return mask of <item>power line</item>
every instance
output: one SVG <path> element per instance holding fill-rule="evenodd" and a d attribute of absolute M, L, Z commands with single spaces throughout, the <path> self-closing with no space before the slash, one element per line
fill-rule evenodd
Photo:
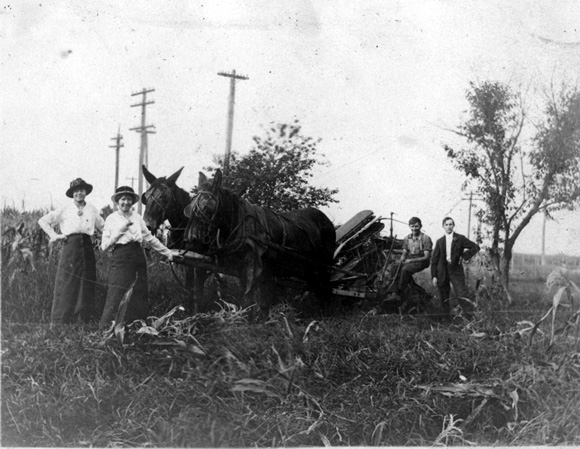
<path fill-rule="evenodd" d="M 128 177 L 130 176 L 127 177 L 125 178 L 131 181 L 131 187 L 134 188 L 134 181 L 138 179 L 137 177 Z"/>
<path fill-rule="evenodd" d="M 154 101 L 147 101 L 147 94 L 156 91 L 153 89 L 147 89 L 143 88 L 142 91 L 131 94 L 130 96 L 143 95 L 142 102 L 130 106 L 135 107 L 141 106 L 141 126 L 129 129 L 139 132 L 141 136 L 140 150 L 138 172 L 138 192 L 140 198 L 143 193 L 143 176 L 142 165 L 148 165 L 148 143 L 147 134 L 152 134 L 156 131 L 150 131 L 149 128 L 155 128 L 155 125 L 146 125 L 146 106 L 154 103 Z M 141 200 L 137 204 L 137 212 L 141 214 L 142 206 Z"/>
<path fill-rule="evenodd" d="M 457 205 L 463 201 L 462 197 L 461 199 L 459 199 L 449 211 L 445 214 L 443 215 L 447 216 L 450 215 L 453 210 L 454 210 L 456 206 L 457 208 Z"/>

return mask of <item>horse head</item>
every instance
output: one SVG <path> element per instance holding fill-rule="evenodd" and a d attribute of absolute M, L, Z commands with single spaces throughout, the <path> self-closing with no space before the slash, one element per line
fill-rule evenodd
<path fill-rule="evenodd" d="M 158 178 L 151 174 L 144 165 L 142 167 L 144 176 L 150 184 L 149 188 L 142 196 L 141 201 L 146 207 L 143 218 L 148 228 L 154 233 L 166 219 L 171 222 L 172 211 L 180 209 L 176 193 L 177 187 L 175 183 L 182 171 L 183 167 L 167 178 L 163 177 Z M 179 223 L 173 223 L 174 226 Z"/>
<path fill-rule="evenodd" d="M 185 241 L 191 243 L 196 250 L 204 252 L 208 252 L 213 245 L 219 244 L 220 198 L 220 193 L 223 177 L 221 171 L 218 169 L 214 178 L 210 179 L 200 171 L 198 182 L 197 192 L 189 204 L 184 211 L 189 220 L 184 237 Z"/>

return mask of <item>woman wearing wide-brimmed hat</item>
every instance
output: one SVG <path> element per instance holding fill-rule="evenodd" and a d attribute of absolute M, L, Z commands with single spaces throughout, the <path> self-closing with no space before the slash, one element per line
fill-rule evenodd
<path fill-rule="evenodd" d="M 66 196 L 73 199 L 72 203 L 52 211 L 40 218 L 38 222 L 41 228 L 49 235 L 51 242 L 65 240 L 60 258 L 55 281 L 51 318 L 52 324 L 70 324 L 80 319 L 86 323 L 93 318 L 95 303 L 96 267 L 92 238 L 96 230 L 103 231 L 104 221 L 96 207 L 88 203 L 85 199 L 93 190 L 93 186 L 78 177 L 70 183 Z M 55 231 L 56 225 L 60 228 L 60 234 Z"/>
<path fill-rule="evenodd" d="M 142 243 L 144 241 L 148 242 L 152 248 L 168 259 L 172 261 L 172 252 L 166 247 L 150 232 L 141 216 L 137 212 L 133 211 L 132 206 L 139 201 L 139 197 L 130 186 L 120 186 L 112 197 L 112 201 L 117 204 L 118 209 L 107 217 L 102 238 L 102 249 L 106 251 L 112 248 L 112 256 L 110 264 L 107 298 L 99 325 L 102 329 L 110 326 L 115 317 L 122 299 L 134 281 L 135 283 L 127 309 L 123 320 L 129 323 L 135 320 L 147 318 L 149 307 L 147 295 L 148 286 L 147 279 L 147 265 Z"/>

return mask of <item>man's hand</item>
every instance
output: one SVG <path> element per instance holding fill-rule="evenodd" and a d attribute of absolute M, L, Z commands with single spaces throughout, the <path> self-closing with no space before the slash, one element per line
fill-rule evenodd
<path fill-rule="evenodd" d="M 437 287 L 438 286 L 438 282 L 436 277 L 435 276 L 432 280 L 432 283 L 434 287 Z"/>

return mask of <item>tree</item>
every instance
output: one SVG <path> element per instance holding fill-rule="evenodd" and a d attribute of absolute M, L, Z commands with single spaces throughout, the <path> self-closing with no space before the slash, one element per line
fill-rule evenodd
<path fill-rule="evenodd" d="M 108 204 L 101 208 L 100 214 L 103 219 L 106 219 L 110 214 L 114 212 L 114 211 L 113 207 L 109 204 Z"/>
<path fill-rule="evenodd" d="M 265 137 L 253 136 L 254 145 L 248 154 L 244 155 L 234 152 L 231 155 L 228 175 L 223 184 L 252 203 L 278 211 L 287 211 L 309 206 L 318 207 L 337 201 L 333 197 L 338 191 L 337 189 L 319 188 L 310 185 L 313 168 L 317 165 L 328 165 L 328 163 L 316 159 L 317 145 L 322 140 L 304 136 L 301 132 L 301 127 L 298 120 L 291 124 L 277 124 L 266 131 Z M 216 165 L 223 166 L 223 158 L 216 158 Z M 208 171 L 215 171 L 215 167 L 208 167 Z"/>
<path fill-rule="evenodd" d="M 474 189 L 487 206 L 479 210 L 478 214 L 483 223 L 489 227 L 491 240 L 490 253 L 494 265 L 505 288 L 509 287 L 509 272 L 514 244 L 535 214 L 561 208 L 573 208 L 580 198 L 580 94 L 577 89 L 563 85 L 559 93 L 547 98 L 540 123 L 535 125 L 535 132 L 532 138 L 524 142 L 522 136 L 525 127 L 531 125 L 520 97 L 508 85 L 498 82 L 487 81 L 480 84 L 471 83 L 466 95 L 470 107 L 465 122 L 453 131 L 467 141 L 465 147 L 456 149 L 444 144 L 444 149 L 456 168 L 467 176 L 464 186 Z"/>

